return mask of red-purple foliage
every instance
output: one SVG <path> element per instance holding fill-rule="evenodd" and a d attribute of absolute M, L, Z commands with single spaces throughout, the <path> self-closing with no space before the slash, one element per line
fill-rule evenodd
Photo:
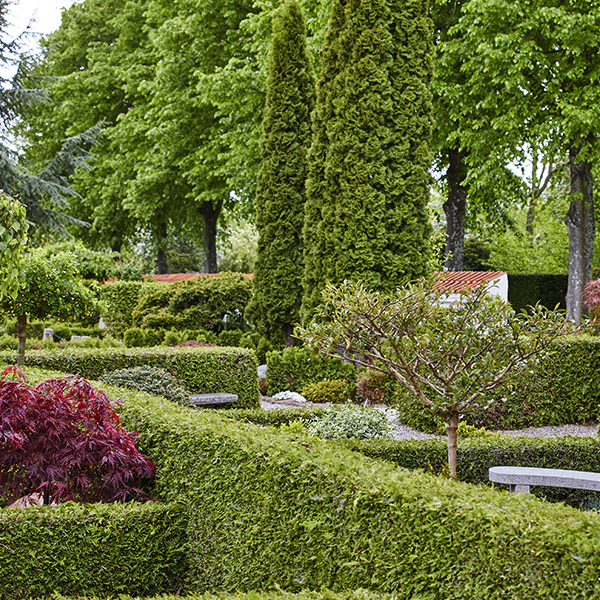
<path fill-rule="evenodd" d="M 188 347 L 192 346 L 209 347 L 214 347 L 214 344 L 207 343 L 190 340 L 188 341 L 177 344 L 177 347 Z"/>
<path fill-rule="evenodd" d="M 586 284 L 582 293 L 582 297 L 584 305 L 589 308 L 596 312 L 600 306 L 600 280 L 589 280 Z"/>
<path fill-rule="evenodd" d="M 139 487 L 141 478 L 153 476 L 155 469 L 153 463 L 140 453 L 135 446 L 135 433 L 129 433 L 124 429 L 111 401 L 104 392 L 93 388 L 87 380 L 72 376 L 47 380 L 34 387 L 27 385 L 22 374 L 12 366 L 0 373 L 0 496 L 11 499 L 36 491 L 43 491 L 45 505 L 51 500 L 103 501 L 122 501 L 143 494 Z M 6 380 L 11 373 L 21 379 L 16 381 Z"/>

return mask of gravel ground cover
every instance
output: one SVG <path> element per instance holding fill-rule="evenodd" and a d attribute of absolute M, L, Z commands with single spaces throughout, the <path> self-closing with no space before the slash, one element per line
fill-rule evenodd
<path fill-rule="evenodd" d="M 501 430 L 500 433 L 505 436 L 555 437 L 567 436 L 586 437 L 597 437 L 597 425 L 563 425 L 561 426 L 552 426 L 535 428 L 531 428 L 520 430 Z M 445 438 L 445 436 L 423 433 L 401 424 L 395 417 L 393 409 L 389 409 L 384 405 L 374 405 L 374 408 L 385 412 L 390 422 L 394 425 L 393 436 L 396 440 L 412 439 Z M 301 406 L 303 405 L 293 402 L 286 403 L 285 401 L 273 402 L 271 398 L 262 395 L 261 400 L 261 405 L 265 410 L 270 410 L 292 406 Z"/>

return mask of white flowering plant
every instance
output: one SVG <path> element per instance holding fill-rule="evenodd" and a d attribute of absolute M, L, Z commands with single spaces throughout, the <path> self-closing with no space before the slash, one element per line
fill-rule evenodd
<path fill-rule="evenodd" d="M 368 408 L 363 408 L 350 403 L 343 405 L 330 405 L 326 407 L 324 417 L 307 425 L 307 433 L 323 439 L 364 439 L 391 438 L 392 428 L 386 416 L 379 410 Z"/>
<path fill-rule="evenodd" d="M 306 403 L 307 401 L 305 397 L 298 393 L 292 391 L 286 390 L 277 393 L 273 397 L 273 399 L 278 400 L 291 400 L 302 403 Z"/>

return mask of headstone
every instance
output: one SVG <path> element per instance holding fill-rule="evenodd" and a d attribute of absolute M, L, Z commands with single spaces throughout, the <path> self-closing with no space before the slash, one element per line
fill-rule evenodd
<path fill-rule="evenodd" d="M 51 328 L 45 328 L 43 331 L 43 340 L 48 339 L 53 339 L 54 335 L 54 330 Z"/>

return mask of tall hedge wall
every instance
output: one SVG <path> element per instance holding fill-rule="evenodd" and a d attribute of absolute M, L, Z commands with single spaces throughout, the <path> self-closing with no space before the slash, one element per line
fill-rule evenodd
<path fill-rule="evenodd" d="M 167 592 L 175 593 L 183 586 L 187 567 L 185 547 L 187 513 L 177 504 L 146 503 L 78 505 L 74 503 L 64 503 L 56 508 L 0 509 L 0 599 L 19 600 L 32 597 L 48 597 L 56 591 L 71 595 L 115 596 L 122 593 L 145 595 Z"/>
<path fill-rule="evenodd" d="M 532 496 L 512 495 L 403 469 L 359 455 L 341 447 L 228 420 L 222 411 L 191 411 L 139 393 L 128 395 L 123 414 L 126 424 L 141 431 L 140 447 L 158 463 L 156 493 L 165 500 L 178 499 L 188 503 L 189 574 L 190 591 L 271 589 L 278 586 L 286 590 L 330 588 L 335 591 L 362 587 L 378 591 L 393 591 L 398 599 L 432 598 L 463 599 L 547 598 L 551 600 L 589 598 L 600 596 L 600 516 L 542 502 Z"/>
<path fill-rule="evenodd" d="M 128 368 L 144 365 L 161 367 L 177 375 L 191 392 L 199 393 L 222 392 L 237 394 L 239 399 L 234 406 L 241 408 L 260 408 L 256 357 L 252 351 L 238 348 L 216 347 L 186 347 L 178 348 L 154 347 L 150 348 L 71 349 L 46 351 L 27 351 L 25 355 L 25 365 L 67 373 L 78 374 L 87 379 L 93 379 L 117 369 Z M 0 353 L 0 364 L 16 364 L 16 352 L 5 351 Z"/>
<path fill-rule="evenodd" d="M 568 275 L 556 274 L 508 274 L 508 299 L 515 310 L 519 311 L 538 302 L 552 311 L 558 304 L 560 309 L 565 310 L 566 306 L 566 298 L 568 279 Z"/>
<path fill-rule="evenodd" d="M 551 355 L 531 370 L 490 394 L 496 401 L 489 410 L 476 412 L 466 416 L 467 423 L 492 429 L 521 429 L 529 427 L 594 422 L 598 419 L 600 399 L 600 337 L 587 336 L 568 337 L 553 344 Z M 433 416 L 402 388 L 398 387 L 395 400 L 399 409 L 401 422 L 422 431 L 437 431 L 442 422 Z"/>

